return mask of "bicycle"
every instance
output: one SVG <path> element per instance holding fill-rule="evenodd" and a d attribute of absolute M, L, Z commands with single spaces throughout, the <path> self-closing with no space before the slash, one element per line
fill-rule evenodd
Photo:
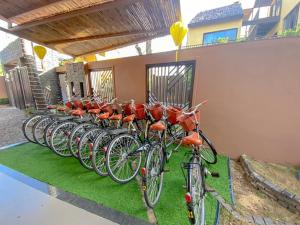
<path fill-rule="evenodd" d="M 192 224 L 199 224 L 195 219 L 200 212 L 196 210 L 200 203 L 196 201 L 196 197 L 194 191 L 195 185 L 202 184 L 198 178 L 204 179 L 202 172 L 204 167 L 202 163 L 201 158 L 209 163 L 213 164 L 217 162 L 217 154 L 215 149 L 209 140 L 208 140 L 200 129 L 199 121 L 199 114 L 198 108 L 202 105 L 206 103 L 206 100 L 198 105 L 190 112 L 182 112 L 182 115 L 178 117 L 178 121 L 185 131 L 186 131 L 186 136 L 182 138 L 179 145 L 184 144 L 193 146 L 192 155 L 187 163 L 184 164 L 188 171 L 188 173 L 186 181 L 187 193 L 191 193 L 191 200 L 188 204 L 189 215 L 193 215 L 193 220 L 191 216 Z M 159 200 L 161 194 L 163 183 L 163 176 L 165 171 L 165 167 L 170 157 L 164 141 L 160 139 L 160 142 L 155 143 L 150 149 L 146 159 L 145 166 L 142 170 L 142 184 L 145 202 L 151 209 L 155 206 Z M 193 183 L 192 176 L 196 177 L 198 183 Z M 192 172 L 195 168 L 199 169 L 195 172 Z M 202 151 L 207 153 L 204 155 L 201 154 Z M 191 165 L 199 165 L 199 168 L 194 166 Z M 189 135 L 187 135 L 189 132 L 193 132 Z M 210 157 L 206 156 L 210 155 Z"/>
<path fill-rule="evenodd" d="M 142 159 L 142 153 L 148 154 L 148 151 L 154 142 L 161 137 L 161 135 L 166 128 L 169 131 L 164 134 L 171 134 L 168 142 L 168 146 L 176 141 L 176 136 L 172 135 L 172 131 L 170 127 L 166 127 L 160 120 L 163 116 L 164 111 L 163 106 L 159 104 L 154 104 L 156 105 L 150 107 L 148 106 L 145 107 L 146 113 L 146 124 L 144 132 L 137 132 L 136 128 L 129 132 L 116 136 L 109 145 L 107 150 L 106 163 L 108 173 L 113 180 L 118 183 L 123 184 L 128 182 L 132 180 L 137 175 L 141 165 Z"/>

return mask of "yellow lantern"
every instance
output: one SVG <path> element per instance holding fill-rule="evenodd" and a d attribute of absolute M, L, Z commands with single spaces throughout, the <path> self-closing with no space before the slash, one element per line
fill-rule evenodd
<path fill-rule="evenodd" d="M 176 21 L 170 28 L 170 33 L 176 46 L 180 46 L 186 34 L 187 34 L 188 28 L 184 26 L 184 24 L 180 21 Z"/>
<path fill-rule="evenodd" d="M 176 21 L 178 22 L 173 23 L 171 27 L 170 28 L 170 33 L 176 46 L 179 47 L 182 43 L 183 40 L 188 31 L 188 28 L 181 22 L 183 21 Z M 176 52 L 176 62 L 178 59 L 178 49 Z"/>
<path fill-rule="evenodd" d="M 97 61 L 96 55 L 87 55 L 89 56 L 85 56 L 84 59 L 85 62 L 90 62 Z"/>
<path fill-rule="evenodd" d="M 43 60 L 47 52 L 46 48 L 42 46 L 37 45 L 33 47 L 34 51 L 40 60 Z"/>
<path fill-rule="evenodd" d="M 44 69 L 43 62 L 43 60 L 47 52 L 46 48 L 42 46 L 37 45 L 33 47 L 33 49 L 35 53 L 41 61 L 41 65 L 42 69 Z"/>

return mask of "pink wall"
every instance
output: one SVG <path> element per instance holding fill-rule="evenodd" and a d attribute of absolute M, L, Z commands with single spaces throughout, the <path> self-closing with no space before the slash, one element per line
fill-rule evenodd
<path fill-rule="evenodd" d="M 231 157 L 236 158 L 245 153 L 255 158 L 271 162 L 287 163 L 296 165 L 300 165 L 300 140 L 299 136 L 300 122 L 300 74 L 299 70 L 300 50 L 300 38 L 284 38 L 286 39 L 269 40 L 212 46 L 182 50 L 180 54 L 180 60 L 196 60 L 196 71 L 194 83 L 193 103 L 195 104 L 207 98 L 210 103 L 203 107 L 201 123 L 204 131 L 213 142 L 219 152 L 230 155 Z M 157 54 L 89 63 L 89 68 L 113 67 L 115 74 L 116 95 L 122 100 L 133 98 L 142 102 L 146 99 L 146 64 L 175 61 L 175 51 Z"/>

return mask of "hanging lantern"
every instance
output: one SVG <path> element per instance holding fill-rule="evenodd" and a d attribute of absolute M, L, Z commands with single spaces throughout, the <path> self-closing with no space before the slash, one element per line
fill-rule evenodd
<path fill-rule="evenodd" d="M 89 56 L 85 56 L 84 59 L 85 62 L 90 62 L 97 61 L 96 55 L 87 55 Z"/>
<path fill-rule="evenodd" d="M 46 48 L 42 46 L 37 45 L 33 47 L 33 49 L 35 53 L 41 61 L 41 65 L 42 69 L 44 69 L 43 62 L 43 60 L 47 52 Z"/>
<path fill-rule="evenodd" d="M 187 33 L 188 29 L 183 23 L 182 21 L 178 21 L 174 23 L 173 23 L 171 27 L 170 28 L 170 33 L 176 46 L 179 48 L 179 45 L 180 47 L 184 38 Z M 178 59 L 178 49 L 176 52 L 176 62 Z"/>
<path fill-rule="evenodd" d="M 46 48 L 42 46 L 37 45 L 33 47 L 34 51 L 40 60 L 43 60 L 47 52 Z"/>
<path fill-rule="evenodd" d="M 177 21 L 179 22 L 175 22 L 170 28 L 170 33 L 172 37 L 174 42 L 177 47 L 181 45 L 184 38 L 187 33 L 188 29 L 181 21 Z"/>

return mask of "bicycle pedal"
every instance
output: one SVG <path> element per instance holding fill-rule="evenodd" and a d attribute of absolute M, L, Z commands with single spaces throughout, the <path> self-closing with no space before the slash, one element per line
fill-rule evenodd
<path fill-rule="evenodd" d="M 211 175 L 213 177 L 220 177 L 220 174 L 217 172 L 212 172 Z"/>

